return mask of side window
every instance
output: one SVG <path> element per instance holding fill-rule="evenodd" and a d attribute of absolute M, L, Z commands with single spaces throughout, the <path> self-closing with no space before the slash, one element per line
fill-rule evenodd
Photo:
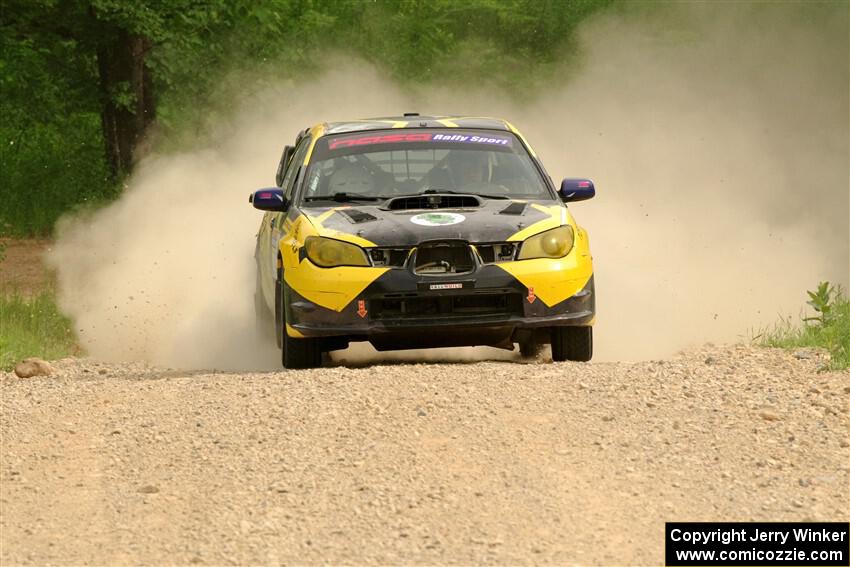
<path fill-rule="evenodd" d="M 284 191 L 285 198 L 291 203 L 294 195 L 295 182 L 311 143 L 311 138 L 305 137 L 300 143 L 296 149 L 284 176 L 281 186 Z"/>

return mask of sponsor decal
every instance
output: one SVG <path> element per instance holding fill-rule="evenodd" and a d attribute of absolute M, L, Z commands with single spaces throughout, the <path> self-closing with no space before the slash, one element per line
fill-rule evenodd
<path fill-rule="evenodd" d="M 474 144 L 485 144 L 503 146 L 511 146 L 510 138 L 498 136 L 482 136 L 467 134 L 452 134 L 411 132 L 406 133 L 380 134 L 368 135 L 359 134 L 355 136 L 337 137 L 330 140 L 328 146 L 329 150 L 379 144 L 387 144 L 411 142 L 448 142 Z"/>
<path fill-rule="evenodd" d="M 456 283 L 430 284 L 429 289 L 432 290 L 458 289 L 463 289 L 463 284 L 459 282 Z"/>
<path fill-rule="evenodd" d="M 472 135 L 454 134 L 435 134 L 433 137 L 433 141 L 442 141 L 468 143 L 478 143 L 508 146 L 510 145 L 510 139 L 502 137 L 485 137 Z"/>
<path fill-rule="evenodd" d="M 407 133 L 405 134 L 390 134 L 361 136 L 341 138 L 337 138 L 330 141 L 328 146 L 330 150 L 366 145 L 392 143 L 407 142 L 419 142 L 430 141 L 434 135 L 430 133 Z"/>
<path fill-rule="evenodd" d="M 300 233 L 301 225 L 299 222 L 294 228 L 294 233 L 292 236 L 292 242 L 291 244 L 292 252 L 295 253 L 297 252 L 299 245 Z"/>
<path fill-rule="evenodd" d="M 447 213 L 441 212 L 439 213 L 425 213 L 414 216 L 410 219 L 412 223 L 422 226 L 445 226 L 457 224 L 463 222 L 466 218 L 465 216 L 455 213 Z"/>
<path fill-rule="evenodd" d="M 368 312 L 365 305 L 365 300 L 360 299 L 362 300 L 358 300 L 358 306 L 357 313 L 361 318 L 365 318 Z"/>

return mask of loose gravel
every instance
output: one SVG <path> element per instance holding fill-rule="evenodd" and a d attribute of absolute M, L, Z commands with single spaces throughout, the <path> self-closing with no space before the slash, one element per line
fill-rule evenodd
<path fill-rule="evenodd" d="M 847 520 L 850 507 L 850 372 L 823 372 L 824 357 L 739 345 L 696 349 L 671 360 L 634 363 L 531 363 L 405 364 L 265 373 L 190 372 L 74 359 L 53 362 L 55 375 L 25 379 L 1 373 L 0 564 L 529 564 L 662 564 L 664 521 L 763 521 Z"/>

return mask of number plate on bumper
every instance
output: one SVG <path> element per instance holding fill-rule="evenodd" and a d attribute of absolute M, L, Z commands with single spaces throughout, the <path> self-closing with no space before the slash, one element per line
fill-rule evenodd
<path fill-rule="evenodd" d="M 446 291 L 469 290 L 475 288 L 475 282 L 470 280 L 465 280 L 463 281 L 458 281 L 448 282 L 444 281 L 440 282 L 419 282 L 417 285 L 418 291 L 436 291 L 434 292 Z"/>

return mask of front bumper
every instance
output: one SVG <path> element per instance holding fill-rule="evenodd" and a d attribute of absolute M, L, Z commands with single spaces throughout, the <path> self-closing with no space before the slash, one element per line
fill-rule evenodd
<path fill-rule="evenodd" d="M 563 279 L 563 285 L 579 289 L 572 296 L 550 306 L 511 274 L 495 265 L 488 265 L 478 269 L 474 274 L 441 278 L 417 276 L 407 270 L 389 270 L 366 287 L 357 297 L 339 311 L 321 306 L 307 299 L 289 286 L 285 288 L 288 323 L 291 335 L 305 337 L 336 337 L 345 341 L 370 341 L 377 349 L 422 348 L 438 346 L 506 345 L 524 332 L 547 327 L 592 324 L 595 314 L 594 276 L 580 280 Z"/>

